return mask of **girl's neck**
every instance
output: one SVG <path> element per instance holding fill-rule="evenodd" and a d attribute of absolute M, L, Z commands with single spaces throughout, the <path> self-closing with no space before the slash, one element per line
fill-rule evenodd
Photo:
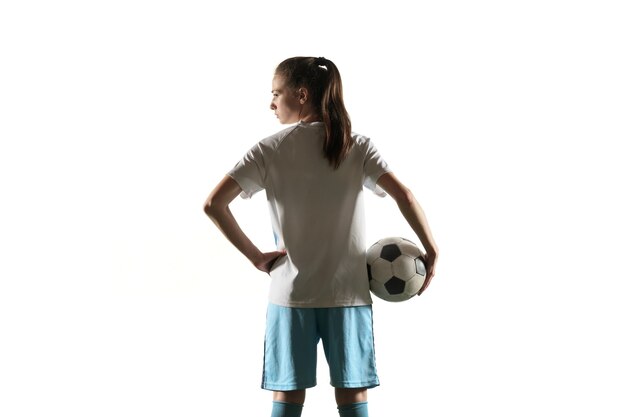
<path fill-rule="evenodd" d="M 322 119 L 310 104 L 309 101 L 301 106 L 299 114 L 299 121 L 303 123 L 310 123 L 315 122 L 322 121 Z"/>
<path fill-rule="evenodd" d="M 311 115 L 307 116 L 300 118 L 300 123 L 306 123 L 321 122 L 321 118 L 316 115 Z"/>
<path fill-rule="evenodd" d="M 316 113 L 312 112 L 307 112 L 305 113 L 300 115 L 300 122 L 302 123 L 306 123 L 321 122 L 322 118 Z"/>

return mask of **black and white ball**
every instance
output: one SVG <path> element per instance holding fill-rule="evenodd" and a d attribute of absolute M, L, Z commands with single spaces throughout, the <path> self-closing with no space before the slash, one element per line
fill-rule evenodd
<path fill-rule="evenodd" d="M 405 301 L 415 296 L 424 283 L 426 272 L 424 261 L 424 253 L 415 243 L 400 237 L 389 237 L 380 240 L 373 244 L 367 251 L 366 257 L 370 291 L 376 296 L 384 300 L 394 302 Z"/>

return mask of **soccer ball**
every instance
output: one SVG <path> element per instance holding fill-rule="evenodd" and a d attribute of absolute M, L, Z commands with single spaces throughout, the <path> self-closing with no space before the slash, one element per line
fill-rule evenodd
<path fill-rule="evenodd" d="M 415 296 L 424 283 L 426 272 L 424 261 L 424 254 L 416 244 L 406 239 L 399 237 L 390 237 L 379 240 L 368 249 L 366 254 L 368 278 L 371 292 L 378 297 L 384 300 L 394 302 L 405 301 Z"/>

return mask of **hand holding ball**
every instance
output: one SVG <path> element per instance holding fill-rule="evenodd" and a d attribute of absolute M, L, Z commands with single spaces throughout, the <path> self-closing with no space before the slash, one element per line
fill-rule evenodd
<path fill-rule="evenodd" d="M 388 237 L 375 242 L 367 251 L 366 256 L 370 291 L 376 296 L 384 300 L 394 302 L 405 301 L 416 295 L 424 283 L 426 274 L 426 270 L 424 262 L 424 253 L 415 243 L 400 237 Z"/>

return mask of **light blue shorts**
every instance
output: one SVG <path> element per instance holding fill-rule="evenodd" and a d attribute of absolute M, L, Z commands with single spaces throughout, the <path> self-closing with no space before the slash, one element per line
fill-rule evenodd
<path fill-rule="evenodd" d="M 261 387 L 268 390 L 287 391 L 310 388 L 316 386 L 317 349 L 318 341 L 322 340 L 325 356 L 329 366 L 330 384 L 338 388 L 371 388 L 379 385 L 375 362 L 372 309 L 371 305 L 352 307 L 318 308 L 297 308 L 285 307 L 269 304 L 267 311 L 267 320 L 263 374 Z"/>

